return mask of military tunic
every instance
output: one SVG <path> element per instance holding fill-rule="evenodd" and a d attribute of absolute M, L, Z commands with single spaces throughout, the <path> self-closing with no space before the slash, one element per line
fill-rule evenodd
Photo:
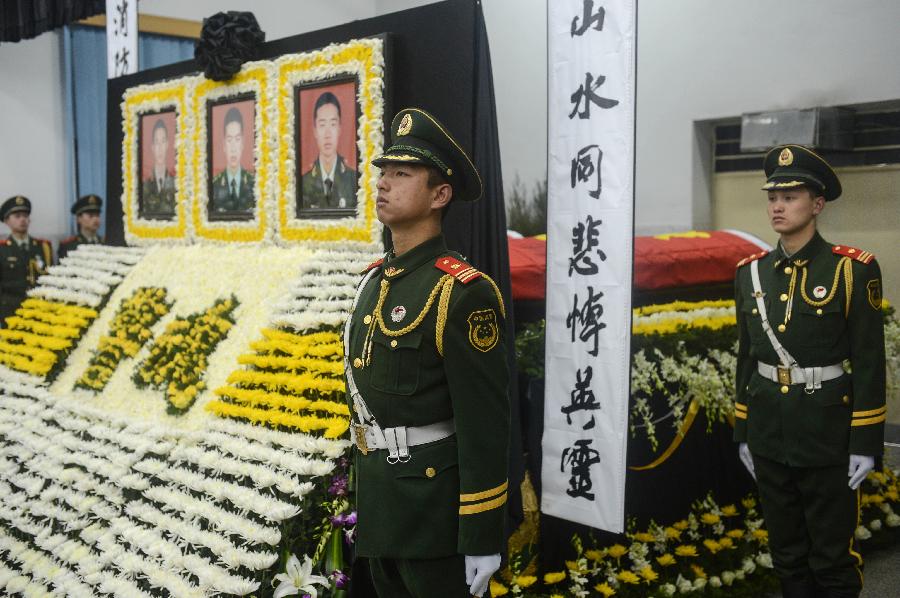
<path fill-rule="evenodd" d="M 27 291 L 35 286 L 38 276 L 42 275 L 53 262 L 52 246 L 49 241 L 30 237 L 26 243 L 19 245 L 11 236 L 5 240 L 0 241 L 0 316 L 4 319 L 12 315 L 26 296 Z"/>
<path fill-rule="evenodd" d="M 103 244 L 103 239 L 99 237 L 89 239 L 79 232 L 79 234 L 72 236 L 60 241 L 58 251 L 58 259 L 61 260 L 71 251 L 75 250 L 79 245 L 86 244 Z"/>
<path fill-rule="evenodd" d="M 331 190 L 326 189 L 325 180 L 322 175 L 322 168 L 318 158 L 310 170 L 301 176 L 302 209 L 335 208 L 356 208 L 357 178 L 357 172 L 345 164 L 344 157 L 338 156 L 334 169 Z"/>
<path fill-rule="evenodd" d="M 146 179 L 142 182 L 141 193 L 141 214 L 162 215 L 175 215 L 175 199 L 176 189 L 174 176 L 167 172 L 160 183 L 154 176 Z"/>
<path fill-rule="evenodd" d="M 385 449 L 355 453 L 358 530 L 357 552 L 362 556 L 404 559 L 432 559 L 456 555 L 488 555 L 503 551 L 509 429 L 508 378 L 504 332 L 504 308 L 495 284 L 447 249 L 443 237 L 439 235 L 395 258 L 389 254 L 362 291 L 350 323 L 349 357 L 354 381 L 380 427 L 425 426 L 453 418 L 455 435 L 431 443 L 410 447 L 410 460 L 388 464 Z"/>
<path fill-rule="evenodd" d="M 240 183 L 233 194 L 230 188 L 226 170 L 214 177 L 212 184 L 212 195 L 209 207 L 209 213 L 232 212 L 244 212 L 253 210 L 255 206 L 254 174 L 240 168 Z"/>
<path fill-rule="evenodd" d="M 861 587 L 860 558 L 853 546 L 853 533 L 857 524 L 858 494 L 847 486 L 849 454 L 881 456 L 885 416 L 885 357 L 880 270 L 872 254 L 844 246 L 831 246 L 817 232 L 807 245 L 789 257 L 780 246 L 770 253 L 762 252 L 740 262 L 736 277 L 736 306 L 739 335 L 736 386 L 734 441 L 748 443 L 753 459 L 776 569 L 783 580 L 800 579 L 811 572 L 819 585 L 856 595 Z M 763 328 L 751 280 L 751 262 L 757 261 L 766 314 L 777 338 L 801 368 L 842 364 L 851 372 L 823 382 L 820 389 L 807 391 L 804 384 L 785 384 L 761 376 L 757 362 L 777 366 L 780 360 Z"/>

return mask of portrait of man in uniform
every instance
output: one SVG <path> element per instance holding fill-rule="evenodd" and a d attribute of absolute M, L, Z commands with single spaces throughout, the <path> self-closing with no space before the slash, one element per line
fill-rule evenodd
<path fill-rule="evenodd" d="M 248 219 L 253 217 L 253 211 L 256 204 L 254 163 L 255 149 L 254 115 L 255 111 L 255 101 L 251 99 L 233 100 L 212 105 L 209 114 L 209 157 L 210 179 L 208 214 L 210 219 Z"/>
<path fill-rule="evenodd" d="M 140 129 L 141 137 L 140 160 L 141 184 L 139 202 L 140 217 L 147 219 L 171 219 L 175 214 L 176 189 L 175 170 L 175 154 L 176 112 L 170 111 L 141 115 Z"/>
<path fill-rule="evenodd" d="M 301 175 L 298 187 L 297 216 L 331 216 L 350 215 L 355 214 L 357 185 L 356 120 L 356 80 L 347 81 L 298 90 L 297 126 L 299 155 L 297 161 Z"/>

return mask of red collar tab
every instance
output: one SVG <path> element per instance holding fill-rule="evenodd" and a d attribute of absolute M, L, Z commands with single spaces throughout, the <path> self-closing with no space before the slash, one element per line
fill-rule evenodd
<path fill-rule="evenodd" d="M 469 264 L 463 261 L 450 256 L 442 256 L 437 259 L 435 263 L 435 267 L 453 276 L 462 283 L 468 283 L 481 277 L 482 273 Z"/>
<path fill-rule="evenodd" d="M 363 269 L 361 273 L 363 274 L 367 273 L 373 269 L 380 266 L 383 263 L 384 259 L 382 258 L 370 264 Z"/>

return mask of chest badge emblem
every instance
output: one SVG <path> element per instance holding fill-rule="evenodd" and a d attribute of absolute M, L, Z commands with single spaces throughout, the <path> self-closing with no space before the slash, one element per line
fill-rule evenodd
<path fill-rule="evenodd" d="M 823 286 L 816 286 L 813 290 L 813 294 L 815 298 L 820 299 L 824 298 L 827 293 L 827 289 Z"/>
<path fill-rule="evenodd" d="M 397 323 L 403 320 L 408 310 L 402 305 L 398 305 L 391 310 L 390 315 L 393 322 Z"/>

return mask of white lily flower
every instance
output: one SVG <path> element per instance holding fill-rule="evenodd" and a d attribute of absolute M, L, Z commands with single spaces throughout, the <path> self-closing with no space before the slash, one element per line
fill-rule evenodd
<path fill-rule="evenodd" d="M 272 597 L 277 598 L 303 593 L 308 594 L 313 598 L 317 598 L 319 592 L 314 585 L 328 586 L 328 581 L 326 577 L 312 574 L 312 561 L 308 555 L 304 555 L 304 560 L 302 564 L 296 556 L 292 554 L 289 559 L 286 566 L 286 572 L 276 575 L 275 581 L 280 581 Z"/>

